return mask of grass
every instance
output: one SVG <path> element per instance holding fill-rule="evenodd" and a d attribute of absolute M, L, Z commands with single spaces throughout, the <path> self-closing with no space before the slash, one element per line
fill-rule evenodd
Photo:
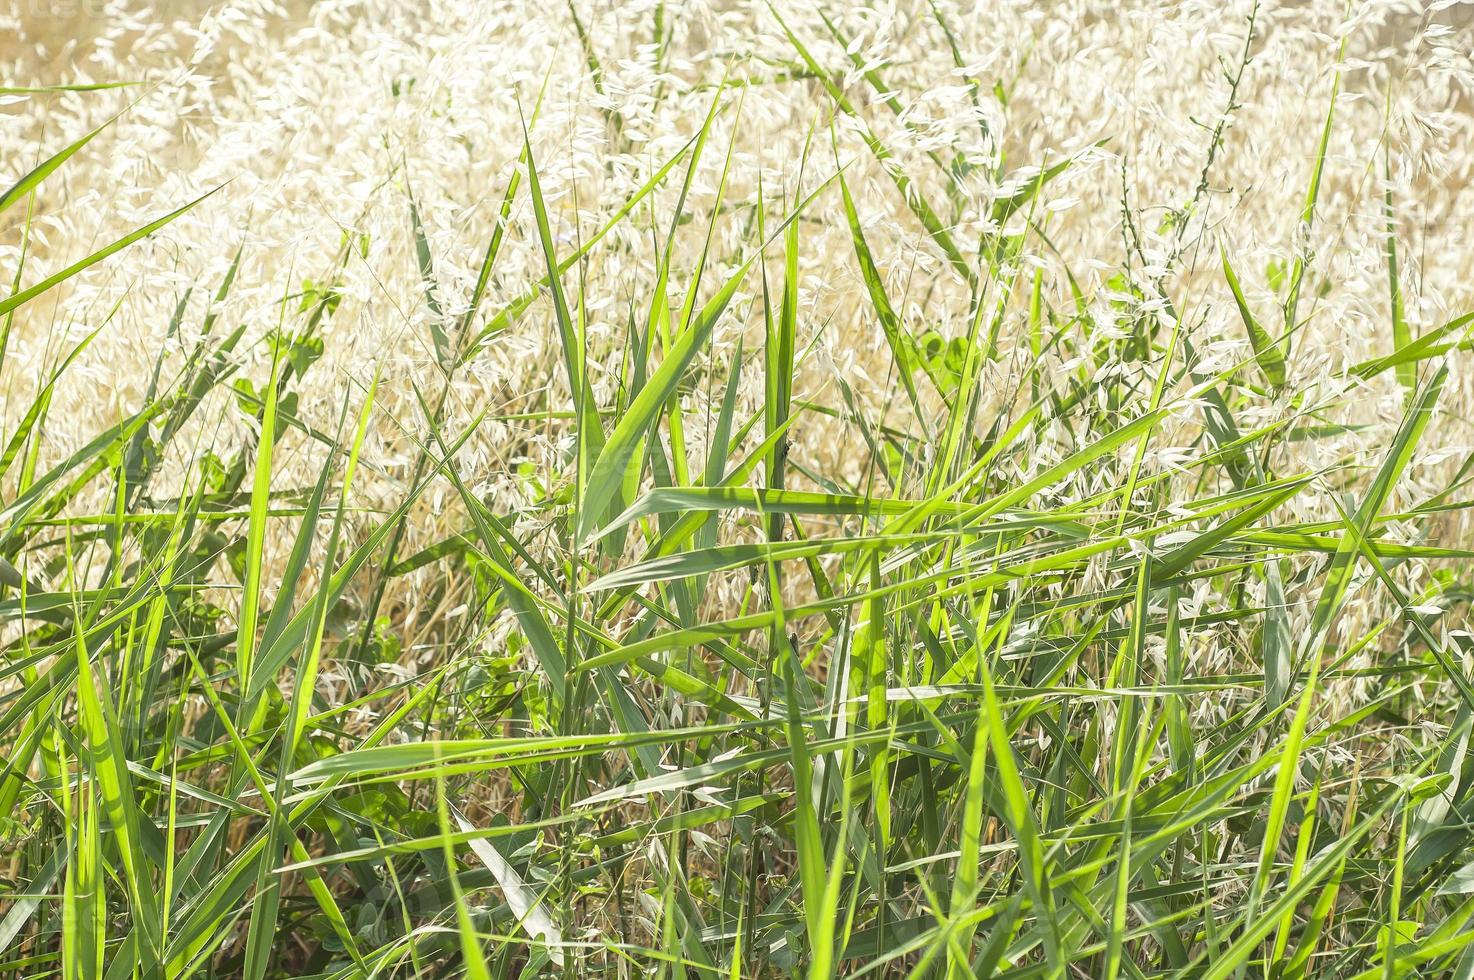
<path fill-rule="evenodd" d="M 1464 477 L 1406 507 L 1398 494 L 1470 346 L 1470 315 L 1415 335 L 1405 317 L 1391 196 L 1386 196 L 1389 288 L 1386 350 L 1329 381 L 1406 392 L 1395 435 L 1318 464 L 1307 445 L 1345 434 L 1332 385 L 1296 373 L 1316 258 L 1297 255 L 1275 311 L 1254 308 L 1227 246 L 1220 264 L 1251 353 L 1228 366 L 1206 360 L 1197 323 L 1178 314 L 1172 267 L 1190 247 L 1178 231 L 1166 270 L 1151 268 L 1128 206 L 1122 299 L 1107 307 L 1047 291 L 1021 255 L 1046 246 L 1040 198 L 1072 161 L 1049 161 L 997 201 L 979 241 L 965 244 L 948 216 L 968 194 L 967 161 L 931 153 L 926 181 L 902 170 L 851 94 L 858 84 L 904 121 L 903 97 L 856 57 L 851 85 L 780 18 L 797 71 L 818 82 L 969 298 L 965 320 L 920 334 L 882 271 L 832 125 L 808 133 L 797 187 L 724 207 L 731 148 L 694 263 L 675 244 L 718 120 L 740 120 L 746 90 L 723 84 L 698 131 L 586 240 L 560 241 L 527 127 L 466 307 L 442 308 L 435 253 L 414 196 L 404 187 L 439 385 L 415 393 L 420 412 L 396 498 L 368 504 L 354 483 L 380 403 L 368 378 L 322 430 L 301 417 L 353 241 L 326 278 L 281 298 L 275 327 L 257 341 L 206 316 L 197 347 L 159 358 L 143 401 L 68 457 L 42 466 L 54 391 L 96 333 L 65 351 L 29 406 L 6 406 L 0 518 L 1 973 L 19 977 L 1068 977 L 1474 977 L 1468 634 L 1458 630 L 1468 549 L 1438 543 L 1437 530 L 1466 506 Z M 800 318 L 808 222 L 839 223 L 890 362 L 885 412 L 871 413 L 843 377 L 823 401 L 795 396 L 812 348 Z M 446 404 L 461 372 L 519 318 L 536 315 L 559 337 L 561 376 L 525 416 L 453 422 Z M 555 480 L 529 478 L 530 510 L 499 512 L 472 486 L 462 456 L 481 426 L 555 422 L 566 439 Z M 36 194 L 99 134 L 61 149 L 0 197 L 0 212 L 27 208 L 0 348 L 53 291 L 185 215 L 196 200 L 26 286 Z M 608 232 L 627 224 L 648 233 L 652 282 L 628 303 L 627 334 L 592 336 L 584 270 Z M 384 596 L 412 575 L 433 600 L 470 596 L 431 624 L 430 657 L 409 649 Z M 506 236 L 524 234 L 542 251 L 542 276 L 489 303 Z M 795 454 L 792 433 L 815 421 L 842 433 L 861 478 Z M 429 493 L 454 500 L 461 530 L 409 554 L 405 530 Z M 244 412 L 252 435 L 233 447 L 195 442 L 202 411 Z M 1313 223 L 1335 116 L 1327 111 L 1299 220 Z M 281 459 L 307 447 L 325 460 L 311 486 L 288 486 Z M 711 346 L 718 328 L 746 316 L 759 324 L 723 365 Z M 1225 129 L 1218 126 L 1184 217 L 1201 205 Z M 263 378 L 241 377 L 252 342 L 269 353 Z M 221 281 L 192 287 L 227 299 L 241 256 Z M 1323 519 L 1296 518 L 1313 496 Z"/>

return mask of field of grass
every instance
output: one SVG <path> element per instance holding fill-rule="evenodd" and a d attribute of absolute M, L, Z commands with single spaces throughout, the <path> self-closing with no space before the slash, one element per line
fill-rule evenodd
<path fill-rule="evenodd" d="M 821 3 L 241 1 L 2 13 L 0 20 L 0 466 L 0 976 L 21 978 L 704 977 L 1474 977 L 1474 635 L 1469 632 L 1474 390 L 1474 33 L 1461 3 Z"/>

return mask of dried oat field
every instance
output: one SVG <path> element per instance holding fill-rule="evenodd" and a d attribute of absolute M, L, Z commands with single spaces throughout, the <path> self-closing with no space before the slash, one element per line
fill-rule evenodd
<path fill-rule="evenodd" d="M 1444 0 L 864 0 L 318 0 L 11 0 L 0 16 L 0 974 L 21 978 L 819 978 L 1474 977 L 1474 573 L 1474 4 Z"/>

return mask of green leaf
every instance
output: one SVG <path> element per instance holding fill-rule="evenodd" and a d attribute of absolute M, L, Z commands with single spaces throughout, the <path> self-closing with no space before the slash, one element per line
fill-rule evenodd
<path fill-rule="evenodd" d="M 1282 349 L 1258 322 L 1245 299 L 1238 280 L 1232 268 L 1226 250 L 1220 249 L 1223 271 L 1256 354 L 1256 362 L 1268 382 L 1276 388 L 1283 386 L 1287 378 L 1286 364 Z"/>
<path fill-rule="evenodd" d="M 81 260 L 48 277 L 41 282 L 0 301 L 0 316 L 9 313 L 99 262 L 167 225 L 219 191 L 219 187 L 185 205 L 145 225 Z"/>

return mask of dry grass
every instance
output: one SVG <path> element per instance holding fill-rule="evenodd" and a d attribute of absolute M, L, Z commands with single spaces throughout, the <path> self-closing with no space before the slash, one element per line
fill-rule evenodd
<path fill-rule="evenodd" d="M 1232 680 L 1185 704 L 1181 720 L 1163 707 L 1159 746 L 1142 750 L 1172 770 L 1176 724 L 1208 743 L 1234 729 L 1246 753 L 1298 752 L 1292 719 L 1267 678 L 1262 563 L 1282 569 L 1288 636 L 1327 640 L 1327 673 L 1316 690 L 1303 779 L 1325 794 L 1322 827 L 1351 827 L 1362 781 L 1428 762 L 1459 740 L 1455 685 L 1437 672 L 1444 646 L 1462 663 L 1464 469 L 1474 452 L 1474 375 L 1455 346 L 1434 415 L 1372 514 L 1378 546 L 1409 545 L 1410 561 L 1382 554 L 1406 600 L 1440 612 L 1419 633 L 1401 621 L 1406 604 L 1357 553 L 1349 513 L 1408 429 L 1411 389 L 1435 377 L 1430 357 L 1407 370 L 1353 371 L 1474 309 L 1474 50 L 1471 5 L 1413 3 L 124 2 L 59 18 L 53 10 L 0 11 L 0 84 L 139 83 L 111 90 L 3 95 L 4 182 L 116 115 L 115 120 L 22 204 L 0 213 L 0 276 L 40 279 L 207 191 L 190 212 L 19 309 L 3 355 L 4 437 L 21 430 L 49 375 L 83 338 L 102 328 L 58 380 L 24 463 L 0 477 L 11 501 L 26 484 L 192 376 L 191 353 L 245 331 L 225 357 L 232 369 L 151 462 L 143 499 L 126 505 L 171 514 L 212 458 L 226 474 L 221 506 L 266 506 L 251 475 L 264 465 L 274 506 L 299 509 L 320 474 L 341 466 L 358 408 L 373 388 L 338 560 L 354 547 L 380 545 L 333 601 L 313 711 L 329 711 L 408 676 L 424 683 L 472 664 L 509 685 L 508 702 L 447 696 L 455 709 L 415 716 L 391 742 L 497 733 L 553 738 L 605 727 L 627 735 L 606 695 L 559 692 L 493 559 L 432 555 L 412 571 L 393 564 L 462 532 L 477 538 L 477 500 L 526 552 L 505 564 L 542 599 L 555 641 L 571 662 L 607 652 L 559 610 L 599 600 L 584 611 L 615 648 L 629 647 L 660 619 L 672 627 L 881 582 L 846 546 L 783 564 L 786 590 L 764 580 L 768 551 L 700 568 L 699 589 L 651 574 L 646 617 L 598 592 L 598 575 L 632 565 L 669 529 L 646 518 L 618 550 L 582 536 L 619 510 L 583 507 L 642 372 L 633 352 L 649 342 L 668 359 L 690 282 L 699 309 L 796 207 L 795 245 L 779 237 L 741 284 L 681 375 L 679 395 L 643 429 L 635 475 L 611 499 L 628 505 L 653 486 L 698 484 L 728 413 L 761 419 L 733 451 L 731 466 L 772 431 L 775 322 L 794 349 L 787 489 L 918 500 L 939 493 L 1013 421 L 1027 426 L 953 501 L 997 499 L 1061 463 L 1060 479 L 1010 504 L 1088 524 L 1088 541 L 1305 473 L 1265 529 L 1322 539 L 1237 541 L 1246 570 L 1190 578 L 1132 605 L 1150 536 L 1028 579 L 965 613 L 939 602 L 931 628 L 952 645 L 972 614 L 1124 588 L 1123 604 L 1101 612 L 1112 630 L 1145 629 L 1136 669 L 1162 679 L 1170 672 L 1168 608 L 1191 676 Z M 689 857 L 702 888 L 678 898 L 665 869 L 688 858 L 681 834 L 611 870 L 554 832 L 518 862 L 568 905 L 556 911 L 566 939 L 608 928 L 611 939 L 740 971 L 852 970 L 884 952 L 817 954 L 822 937 L 807 910 L 843 907 L 868 922 L 860 891 L 815 896 L 792 761 L 755 790 L 781 796 L 778 809 L 753 812 L 782 841 L 761 888 L 738 867 L 741 819 L 721 821 Z M 220 522 L 222 554 L 199 584 L 234 641 L 241 596 L 259 588 L 263 611 L 294 596 L 304 610 L 332 568 L 332 535 L 312 534 L 306 567 L 292 574 L 297 521 L 254 517 Z M 1192 908 L 1182 932 L 1196 969 L 1296 883 L 1293 839 L 1267 859 L 1245 832 L 1209 856 L 1208 830 L 1174 852 L 1222 875 L 1207 912 Z M 1381 950 L 1375 916 L 1417 910 L 1421 940 L 1455 918 L 1424 880 L 1409 907 L 1390 900 L 1386 880 L 1402 882 L 1396 814 L 1381 810 L 1363 845 L 1397 855 L 1324 947 L 1326 976 L 1406 965 Z M 464 781 L 455 796 L 475 822 L 559 818 L 604 789 L 651 778 L 627 746 L 569 778 L 565 808 L 503 775 Z M 813 685 L 810 738 L 846 736 L 825 711 L 869 617 L 864 601 L 794 625 Z M 5 530 L 6 560 L 60 595 L 159 544 L 141 539 L 59 558 L 59 532 Z M 1150 731 L 1151 710 L 1092 700 L 1079 749 L 1108 781 L 1088 819 L 1118 819 L 1121 798 L 1164 772 L 1133 772 L 1102 734 L 1138 721 Z M 947 769 L 943 826 L 920 843 L 874 828 L 884 868 L 969 847 L 963 827 L 982 804 L 961 764 Z M 1048 940 L 1022 942 L 1044 925 L 1010 858 L 986 874 L 1017 969 L 1059 965 Z M 734 718 L 732 705 L 670 680 L 624 674 L 653 728 Z M 1028 710 L 996 732 L 935 705 L 964 747 L 1014 737 L 1028 782 L 1042 787 L 1057 737 Z M 1195 826 L 1232 837 L 1253 807 L 1303 807 L 1305 784 L 1250 775 Z M 291 418 L 274 455 L 257 457 L 262 402 L 242 400 L 235 379 L 265 393 L 277 334 L 304 341 L 277 410 Z M 1240 434 L 1272 432 L 1251 445 L 1255 478 L 1214 457 L 1204 406 L 1221 383 Z M 781 713 L 770 654 L 766 680 L 722 675 L 717 642 L 693 669 L 749 711 Z M 835 752 L 817 797 L 824 856 L 839 853 L 851 765 Z M 960 415 L 949 387 L 971 349 L 979 351 L 962 458 L 939 463 L 946 422 Z M 878 903 L 922 918 L 952 882 L 903 871 Z M 1124 687 L 1118 641 L 1092 643 L 1065 687 Z M 582 343 L 573 352 L 547 283 L 548 246 L 564 258 L 610 227 L 562 280 Z M 1061 925 L 1079 976 L 1121 969 L 1119 945 Z M 1289 353 L 1281 380 L 1251 338 L 1223 271 L 1225 255 L 1240 279 L 1246 306 Z M 111 514 L 121 493 L 104 470 L 67 496 L 58 512 Z M 346 750 L 397 702 L 376 700 L 321 727 Z M 180 678 L 199 745 L 228 746 L 186 666 Z M 217 966 L 250 972 L 246 918 L 221 920 Z M 910 366 L 883 329 L 955 346 L 958 360 Z M 1162 417 L 1088 466 L 1069 461 L 1160 402 Z M 32 847 L 58 770 L 27 758 Z M 800 522 L 813 535 L 880 533 L 875 521 L 821 512 Z M 887 540 L 885 576 L 956 559 Z M 900 691 L 924 643 L 891 635 L 886 682 Z M 482 301 L 472 302 L 509 181 L 507 234 Z M 923 951 L 960 976 L 969 958 L 934 941 L 875 969 L 915 966 Z M 451 370 L 435 338 L 464 319 L 477 341 Z M 867 281 L 835 173 L 842 172 L 878 274 Z M 284 951 L 271 969 L 348 969 L 349 959 Z M 1019 840 L 995 752 L 986 804 Z M 1183 966 L 1148 937 L 1124 943 L 1147 971 Z M 776 537 L 767 520 L 724 520 L 722 544 Z M 570 953 L 567 969 L 618 973 L 620 957 L 596 948 Z M 681 770 L 721 754 L 678 738 L 660 763 Z M 472 934 L 459 889 L 424 919 Z M 1330 623 L 1317 612 L 1337 579 L 1335 551 L 1353 566 Z M 416 796 L 409 838 L 436 832 L 432 795 Z M 366 622 L 392 637 L 382 664 L 362 663 Z M 547 242 L 527 188 L 526 141 L 548 213 Z M 668 268 L 670 323 L 655 330 L 651 294 Z M 755 791 L 739 776 L 711 784 L 725 806 Z M 1035 634 L 1001 633 L 994 670 Z M 234 823 L 229 855 L 265 832 L 249 821 Z M 1011 214 L 999 209 L 1044 170 L 1050 177 Z M 1090 617 L 1062 614 L 1038 634 L 1088 628 Z M 396 969 L 474 955 L 430 948 Z M 1129 913 L 1133 927 L 1165 912 L 1144 898 Z M 785 486 L 764 464 L 743 485 Z M 1111 897 L 1113 870 L 1079 885 Z M 14 859 L 17 886 L 35 884 L 29 859 Z M 1389 287 L 1389 237 L 1395 252 L 1400 315 Z M 843 874 L 844 889 L 876 889 L 872 876 Z M 459 481 L 426 470 L 444 452 Z M 653 173 L 679 156 L 669 176 L 646 197 Z M 320 833 L 314 853 L 351 845 Z M 734 952 L 724 933 L 765 945 Z"/>

